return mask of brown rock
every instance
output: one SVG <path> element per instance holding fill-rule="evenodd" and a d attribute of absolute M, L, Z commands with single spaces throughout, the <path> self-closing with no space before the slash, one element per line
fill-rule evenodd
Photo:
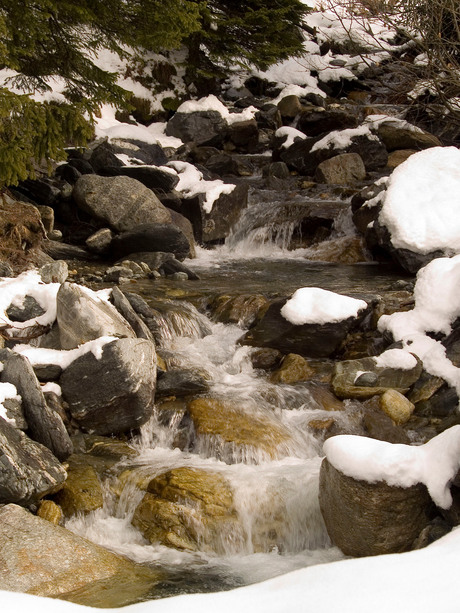
<path fill-rule="evenodd" d="M 365 556 L 404 552 L 411 549 L 414 541 L 431 520 L 433 505 L 425 485 L 420 484 L 407 488 L 390 486 L 384 482 L 370 483 L 356 480 L 343 474 L 332 466 L 326 458 L 322 464 L 320 474 L 320 489 L 319 498 L 321 511 L 331 540 L 347 555 L 356 556 Z"/>
<path fill-rule="evenodd" d="M 273 383 L 281 383 L 290 384 L 302 381 L 306 381 L 312 378 L 315 372 L 309 365 L 308 361 L 300 355 L 291 353 L 284 358 L 280 367 L 271 375 L 270 380 Z"/>
<path fill-rule="evenodd" d="M 384 392 L 380 399 L 380 404 L 382 411 L 390 417 L 396 424 L 400 425 L 406 423 L 410 418 L 415 408 L 414 404 L 398 391 L 391 389 Z"/>
<path fill-rule="evenodd" d="M 318 182 L 322 183 L 344 185 L 350 185 L 363 180 L 366 176 L 366 170 L 362 159 L 360 155 L 356 153 L 344 153 L 324 161 L 319 164 L 316 170 L 315 178 Z"/>

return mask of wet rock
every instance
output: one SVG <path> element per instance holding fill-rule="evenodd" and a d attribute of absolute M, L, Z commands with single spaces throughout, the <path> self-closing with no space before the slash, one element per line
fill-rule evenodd
<path fill-rule="evenodd" d="M 321 261 L 342 264 L 353 264 L 371 261 L 371 257 L 362 238 L 357 236 L 343 236 L 345 237 L 334 238 L 318 243 L 310 248 L 308 255 L 308 260 Z"/>
<path fill-rule="evenodd" d="M 28 505 L 37 501 L 41 498 L 59 489 L 66 479 L 66 472 L 57 459 L 48 448 L 32 440 L 22 432 L 11 425 L 3 419 L 0 419 L 0 461 L 1 465 L 0 478 L 0 503 L 4 504 L 13 503 Z"/>
<path fill-rule="evenodd" d="M 332 382 L 334 393 L 340 398 L 369 398 L 374 395 L 378 394 L 382 394 L 389 389 L 393 389 L 403 394 L 407 392 L 412 385 L 417 381 L 421 374 L 422 370 L 422 365 L 419 360 L 413 369 L 405 369 L 385 367 L 378 367 L 374 358 L 370 357 L 356 360 L 349 360 L 336 363 Z M 374 378 L 365 380 L 363 377 L 364 373 L 372 373 L 377 375 L 377 379 Z M 371 385 L 365 385 L 362 383 L 368 383 Z"/>
<path fill-rule="evenodd" d="M 301 381 L 306 381 L 312 378 L 315 372 L 309 365 L 308 361 L 300 355 L 290 353 L 283 360 L 280 367 L 271 375 L 270 380 L 273 383 L 292 384 Z"/>
<path fill-rule="evenodd" d="M 209 385 L 205 379 L 201 374 L 191 370 L 181 369 L 174 369 L 163 373 L 158 378 L 156 389 L 156 398 L 173 397 L 180 397 L 199 394 L 209 390 Z"/>
<path fill-rule="evenodd" d="M 115 554 L 39 517 L 33 515 L 19 506 L 10 504 L 0 509 L 0 570 L 2 577 L 2 589 L 49 597 L 62 597 L 79 589 L 87 588 L 93 584 L 109 601 L 110 592 L 118 585 L 126 586 L 130 583 L 135 586 L 132 592 L 139 598 L 149 592 L 157 574 L 147 570 L 149 581 L 140 582 L 138 572 L 135 564 Z M 77 595 L 73 600 L 80 602 Z M 101 604 L 103 599 L 99 593 Z"/>
<path fill-rule="evenodd" d="M 348 477 L 333 467 L 326 458 L 321 465 L 319 498 L 321 511 L 331 540 L 347 555 L 356 556 L 378 555 L 403 552 L 412 549 L 414 541 L 429 523 L 433 515 L 433 504 L 425 486 L 420 484 L 407 488 L 390 486 L 384 482 L 369 483 Z"/>
<path fill-rule="evenodd" d="M 392 419 L 378 408 L 369 407 L 364 411 L 363 418 L 363 425 L 366 435 L 377 440 L 380 440 L 395 444 L 410 444 L 411 442 L 407 434 L 404 429 L 394 423 Z"/>
<path fill-rule="evenodd" d="M 43 249 L 46 254 L 56 260 L 70 260 L 89 261 L 94 258 L 93 254 L 85 249 L 77 246 L 68 244 L 54 240 L 45 240 L 43 243 Z"/>
<path fill-rule="evenodd" d="M 199 280 L 199 276 L 194 272 L 182 263 L 174 258 L 170 258 L 163 262 L 158 268 L 159 272 L 167 276 L 180 275 L 174 278 L 185 280 Z"/>
<path fill-rule="evenodd" d="M 283 357 L 283 353 L 275 349 L 267 348 L 261 348 L 252 350 L 250 355 L 251 363 L 255 369 L 271 370 L 277 367 L 280 363 Z"/>
<path fill-rule="evenodd" d="M 62 510 L 57 504 L 50 500 L 41 500 L 37 512 L 37 516 L 51 523 L 56 526 L 62 524 L 63 520 L 63 515 Z"/>
<path fill-rule="evenodd" d="M 225 553 L 234 538 L 243 541 L 242 529 L 239 525 L 233 505 L 233 492 L 228 482 L 220 473 L 184 467 L 171 470 L 151 480 L 147 487 L 147 493 L 136 509 L 132 522 L 151 543 L 158 543 L 178 549 L 197 551 L 212 551 L 220 554 Z"/>
<path fill-rule="evenodd" d="M 170 223 L 171 219 L 169 212 L 161 203 L 151 190 L 138 181 L 129 177 L 103 177 L 95 175 L 84 175 L 78 179 L 73 192 L 73 198 L 79 207 L 94 217 L 108 223 L 112 229 L 119 231 L 128 231 L 141 224 L 157 223 L 161 224 Z"/>
<path fill-rule="evenodd" d="M 215 456 L 225 461 L 240 457 L 251 458 L 256 461 L 261 457 L 272 459 L 284 457 L 291 438 L 284 426 L 271 415 L 255 411 L 253 407 L 246 410 L 241 403 L 210 398 L 200 398 L 192 401 L 187 407 L 195 428 L 197 439 L 195 446 L 198 451 L 202 448 L 212 452 Z"/>
<path fill-rule="evenodd" d="M 67 478 L 61 490 L 54 496 L 54 500 L 61 508 L 66 518 L 69 518 L 78 513 L 86 514 L 103 507 L 103 490 L 101 482 L 95 469 L 86 459 L 85 455 L 73 455 L 68 459 Z"/>
<path fill-rule="evenodd" d="M 410 418 L 415 408 L 415 406 L 403 395 L 395 390 L 391 389 L 383 393 L 380 399 L 380 404 L 382 411 L 390 417 L 396 424 L 400 425 L 406 423 Z"/>
<path fill-rule="evenodd" d="M 96 339 L 102 336 L 110 336 L 134 338 L 135 334 L 131 327 L 127 322 L 110 303 L 101 299 L 91 291 L 76 284 L 64 283 L 60 288 L 57 295 L 57 318 L 61 347 L 65 349 L 73 349 L 88 341 Z"/>
<path fill-rule="evenodd" d="M 268 300 L 263 296 L 259 294 L 253 295 L 244 295 L 232 296 L 222 295 L 213 300 L 210 306 L 212 313 L 214 319 L 222 323 L 233 323 L 245 328 L 249 327 L 260 318 L 261 314 L 268 306 Z"/>
<path fill-rule="evenodd" d="M 28 432 L 31 438 L 45 446 L 61 461 L 65 460 L 72 451 L 72 444 L 64 424 L 60 416 L 48 407 L 43 393 L 37 378 L 29 361 L 25 357 L 5 349 L 0 351 L 0 360 L 4 361 L 1 377 L 1 381 L 13 384 L 22 400 L 22 409 L 28 425 Z"/>
<path fill-rule="evenodd" d="M 150 418 L 153 410 L 156 379 L 156 358 L 154 345 L 147 340 L 126 338 L 106 344 L 103 348 L 101 357 L 98 359 L 90 352 L 75 360 L 64 372 L 60 379 L 60 383 L 64 399 L 68 402 L 71 415 L 83 429 L 96 434 L 109 435 L 125 432 L 138 428 Z M 86 386 L 80 385 L 83 379 Z"/>
<path fill-rule="evenodd" d="M 362 159 L 360 155 L 356 153 L 343 153 L 322 162 L 317 166 L 315 174 L 315 179 L 321 183 L 345 185 L 350 185 L 364 180 L 366 174 L 366 170 Z"/>
<path fill-rule="evenodd" d="M 277 349 L 284 353 L 296 353 L 304 357 L 331 357 L 352 329 L 357 329 L 367 314 L 367 310 L 363 309 L 356 318 L 350 318 L 337 322 L 329 322 L 322 324 L 313 324 L 293 325 L 281 315 L 281 309 L 287 300 L 281 299 L 273 302 L 268 309 L 259 323 L 245 334 L 239 341 L 241 344 L 259 347 L 269 347 Z"/>
<path fill-rule="evenodd" d="M 218 147 L 222 145 L 225 136 L 227 131 L 227 123 L 220 113 L 216 111 L 197 111 L 199 112 L 186 113 L 178 112 L 168 121 L 166 129 L 166 135 L 180 138 L 184 143 L 193 142 L 198 146 L 205 145 Z"/>
<path fill-rule="evenodd" d="M 182 231 L 177 227 L 170 223 L 150 223 L 139 225 L 115 237 L 112 242 L 111 247 L 112 256 L 116 259 L 124 258 L 133 253 L 153 251 L 154 252 L 164 252 L 173 253 L 180 261 L 189 255 L 190 249 L 189 241 Z"/>

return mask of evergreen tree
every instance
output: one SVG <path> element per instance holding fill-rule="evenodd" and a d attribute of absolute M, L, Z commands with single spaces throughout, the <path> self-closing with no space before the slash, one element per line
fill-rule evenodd
<path fill-rule="evenodd" d="M 190 63 L 195 74 L 223 74 L 221 69 L 233 63 L 238 63 L 244 66 L 252 65 L 262 69 L 282 59 L 301 54 L 303 50 L 301 30 L 302 19 L 308 9 L 300 0 L 209 0 L 200 8 L 201 22 L 201 29 L 189 37 L 188 42 Z"/>
<path fill-rule="evenodd" d="M 167 12 L 163 3 L 158 0 L 106 0 L 102 2 L 92 0 L 0 0 L 0 68 L 12 70 L 7 87 L 0 88 L 0 185 L 11 185 L 32 175 L 34 162 L 45 158 L 59 159 L 63 157 L 65 144 L 72 142 L 76 145 L 83 144 L 92 134 L 91 121 L 102 103 L 128 104 L 127 93 L 116 84 L 117 75 L 104 70 L 95 63 L 95 55 L 102 47 L 126 55 L 126 45 L 143 45 L 151 49 L 179 46 L 181 40 L 199 27 L 199 3 L 182 0 L 169 0 Z M 56 77 L 64 83 L 63 98 L 59 101 L 37 102 L 29 94 L 51 91 L 50 80 Z M 172 19 L 170 10 L 175 12 Z"/>

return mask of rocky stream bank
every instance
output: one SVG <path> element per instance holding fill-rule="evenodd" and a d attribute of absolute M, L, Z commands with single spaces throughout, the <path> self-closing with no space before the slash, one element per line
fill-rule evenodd
<path fill-rule="evenodd" d="M 103 606 L 120 605 L 167 594 L 168 577 L 158 564 L 116 554 L 78 535 L 74 522 L 104 512 L 127 521 L 139 544 L 158 546 L 192 555 L 230 556 L 243 553 L 330 551 L 332 541 L 345 555 L 360 556 L 399 552 L 422 547 L 457 526 L 460 500 L 456 480 L 451 485 L 454 502 L 450 509 L 437 508 L 423 483 L 407 488 L 350 479 L 324 460 L 319 476 L 323 442 L 336 434 L 356 434 L 396 444 L 420 445 L 459 423 L 457 390 L 441 377 L 431 374 L 419 356 L 402 351 L 403 344 L 378 323 L 382 317 L 415 309 L 414 273 L 447 251 L 443 248 L 427 251 L 394 246 L 390 229 L 380 217 L 389 177 L 394 169 L 419 152 L 444 146 L 440 139 L 357 95 L 342 99 L 288 96 L 275 105 L 270 102 L 269 85 L 251 80 L 238 94 L 226 89 L 221 97 L 234 116 L 230 123 L 219 109 L 176 112 L 167 122 L 166 133 L 182 140 L 183 146 L 172 150 L 133 139 L 96 140 L 86 151 L 69 150 L 69 160 L 56 168 L 53 176 L 28 181 L 2 194 L 0 208 L 2 317 L 0 455 L 0 571 L 2 588 Z M 217 270 L 211 285 L 200 270 L 204 249 L 236 251 L 241 234 L 248 244 L 297 255 L 305 269 L 302 286 L 314 286 L 309 266 L 314 261 L 340 278 L 345 266 L 369 267 L 369 285 L 339 290 L 361 303 L 354 315 L 294 322 L 282 314 L 293 293 L 274 278 L 257 292 L 240 290 L 236 265 L 232 290 Z M 282 466 L 289 457 L 304 464 L 286 498 L 278 481 L 258 499 L 248 524 L 248 498 L 243 499 L 236 483 L 244 478 L 230 467 Z M 432 330 L 454 366 L 460 366 L 458 328 L 454 320 L 449 330 Z M 234 353 L 222 357 L 210 340 L 217 328 Z M 152 468 L 145 456 L 167 446 L 173 455 Z M 308 503 L 293 510 L 298 502 L 294 489 L 308 493 Z M 235 120 L 235 113 L 253 107 L 251 119 Z M 221 589 L 227 585 L 215 576 L 207 589 Z M 387 282 L 374 282 L 381 270 L 389 271 Z M 216 378 L 214 368 L 225 363 L 227 370 Z M 337 293 L 323 299 L 335 303 Z"/>

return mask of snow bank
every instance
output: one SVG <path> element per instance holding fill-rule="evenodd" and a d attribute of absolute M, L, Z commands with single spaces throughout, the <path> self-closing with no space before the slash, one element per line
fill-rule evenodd
<path fill-rule="evenodd" d="M 458 581 L 458 553 L 460 549 L 460 528 L 423 549 L 407 553 L 346 560 L 307 568 L 295 571 L 264 582 L 225 592 L 183 595 L 110 610 L 114 613 L 176 613 L 183 610 L 189 613 L 200 613 L 217 610 L 221 613 L 233 613 L 237 611 L 257 610 L 266 613 L 290 613 L 294 611 L 317 611 L 323 613 L 336 613 L 338 609 L 344 613 L 387 613 L 391 611 L 430 613 L 437 611 L 444 613 L 458 613 L 458 603 L 460 599 L 460 585 Z M 101 610 L 82 606 L 69 602 L 13 592 L 0 592 L 3 613 L 15 613 L 20 610 L 26 610 L 32 613 L 82 613 Z"/>
<path fill-rule="evenodd" d="M 460 217 L 458 213 L 460 209 L 460 150 L 454 147 L 435 147 L 414 154 L 394 170 L 390 178 L 379 220 L 390 231 L 392 244 L 396 248 L 407 249 L 416 253 L 426 254 L 440 249 L 447 254 L 460 253 Z"/>
<path fill-rule="evenodd" d="M 284 318 L 294 325 L 313 324 L 322 324 L 332 322 L 338 322 L 353 317 L 357 317 L 359 312 L 367 307 L 366 301 L 356 299 L 319 288 L 311 287 L 305 287 L 297 290 L 281 309 L 281 313 Z"/>
<path fill-rule="evenodd" d="M 257 111 L 255 107 L 251 106 L 245 109 L 240 113 L 231 113 L 225 105 L 214 95 L 210 95 L 197 100 L 190 100 L 185 102 L 178 107 L 177 112 L 182 113 L 190 113 L 202 111 L 216 111 L 230 124 L 236 123 L 252 119 Z"/>
<path fill-rule="evenodd" d="M 374 358 L 376 366 L 380 368 L 392 368 L 404 370 L 410 370 L 416 367 L 418 362 L 414 355 L 402 349 L 389 349 L 378 356 Z"/>
<path fill-rule="evenodd" d="M 460 370 L 447 358 L 445 347 L 438 341 L 426 335 L 427 332 L 440 332 L 445 335 L 450 333 L 452 329 L 452 324 L 460 315 L 460 295 L 458 291 L 460 284 L 460 254 L 451 258 L 439 258 L 432 261 L 418 272 L 414 291 L 415 307 L 411 311 L 395 313 L 391 315 L 384 315 L 379 319 L 378 326 L 380 331 L 390 331 L 396 341 L 401 341 L 405 350 L 416 355 L 422 360 L 424 367 L 430 374 L 441 377 L 460 394 Z"/>
<path fill-rule="evenodd" d="M 352 435 L 341 435 L 329 438 L 324 444 L 323 448 L 327 458 L 333 466 L 344 474 L 355 479 L 372 483 L 383 481 L 392 486 L 406 488 L 421 483 L 425 484 L 431 497 L 437 506 L 447 510 L 452 504 L 452 497 L 450 491 L 450 484 L 460 468 L 460 426 L 457 425 L 445 431 L 421 446 L 394 444 L 370 438 Z"/>

